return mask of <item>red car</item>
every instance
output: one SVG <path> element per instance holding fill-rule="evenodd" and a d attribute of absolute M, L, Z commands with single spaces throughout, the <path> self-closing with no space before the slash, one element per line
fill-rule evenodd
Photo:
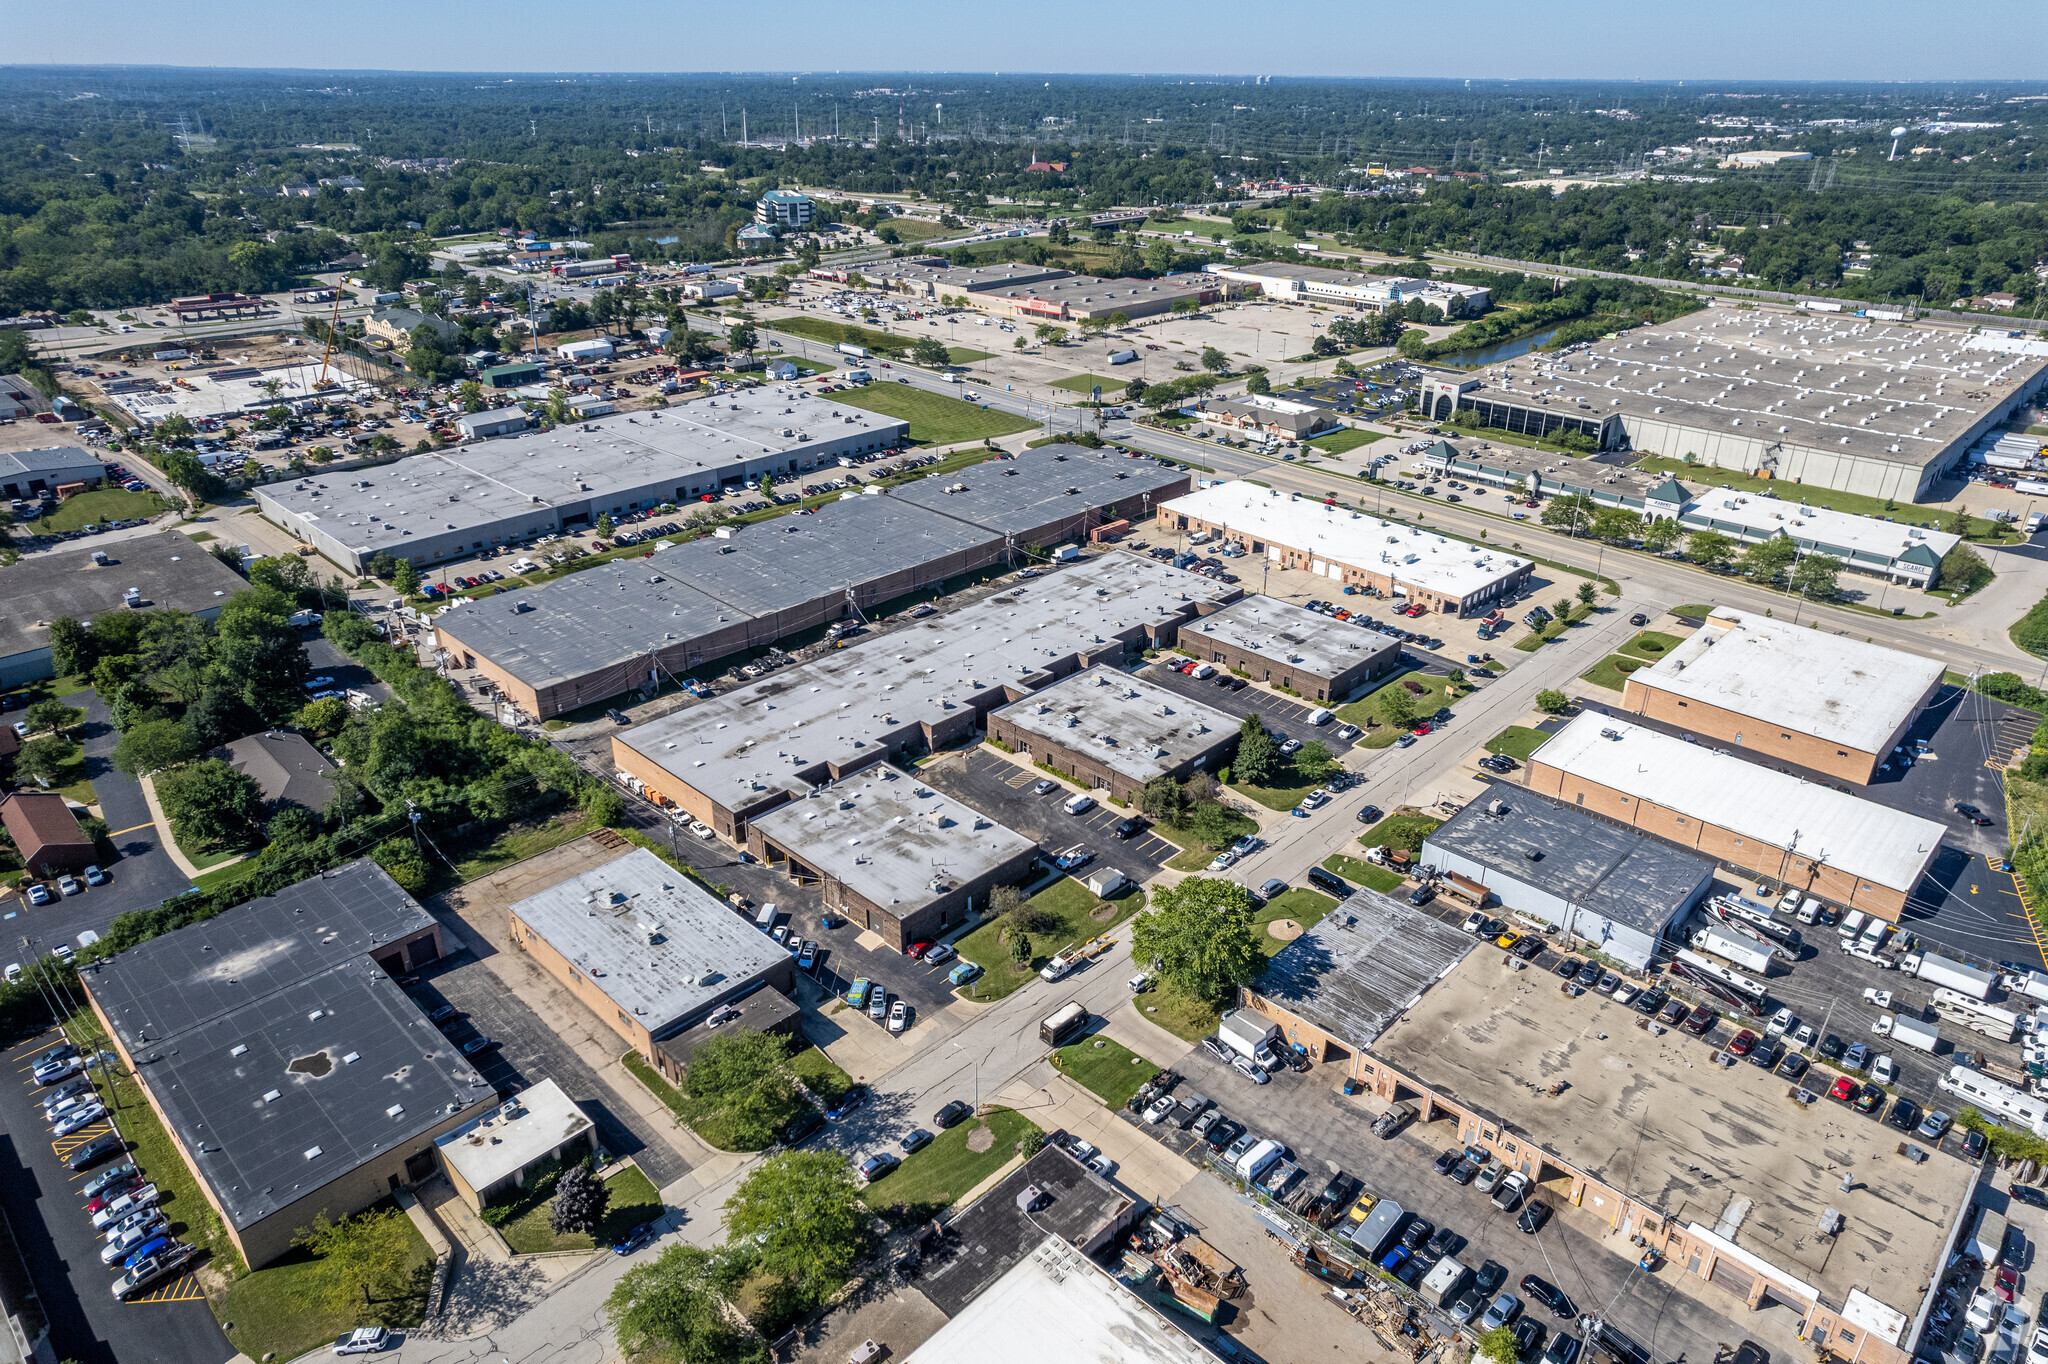
<path fill-rule="evenodd" d="M 1734 1056 L 1745 1057 L 1753 1050 L 1757 1040 L 1756 1035 L 1747 1028 L 1737 1032 L 1728 1044 L 1727 1050 Z"/>
<path fill-rule="evenodd" d="M 1847 1103 L 1855 1096 L 1858 1087 L 1856 1082 L 1848 1076 L 1839 1076 L 1829 1092 L 1828 1097 L 1833 1100 L 1840 1102 Z"/>
<path fill-rule="evenodd" d="M 906 956 L 914 960 L 920 960 L 932 944 L 928 941 L 911 944 L 905 951 Z"/>
<path fill-rule="evenodd" d="M 1432 732 L 1432 722 L 1424 721 L 1415 725 L 1410 732 L 1417 736 L 1425 736 Z"/>

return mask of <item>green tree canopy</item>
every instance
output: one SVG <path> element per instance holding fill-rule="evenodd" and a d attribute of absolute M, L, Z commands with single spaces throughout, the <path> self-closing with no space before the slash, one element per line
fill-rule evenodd
<path fill-rule="evenodd" d="M 255 780 L 219 759 L 207 759 L 162 773 L 155 782 L 158 799 L 184 842 L 200 851 L 238 847 L 248 839 L 264 813 L 261 792 Z"/>
<path fill-rule="evenodd" d="M 1750 546 L 1742 553 L 1738 566 L 1740 572 L 1751 580 L 1764 583 L 1773 582 L 1793 564 L 1797 557 L 1797 549 L 1789 537 L 1780 534 Z"/>
<path fill-rule="evenodd" d="M 1738 542 L 1731 537 L 1716 531 L 1703 529 L 1693 531 L 1686 537 L 1686 555 L 1692 562 L 1710 570 L 1724 568 L 1734 559 L 1739 547 Z"/>
<path fill-rule="evenodd" d="M 1845 566 L 1839 558 L 1821 554 L 1811 554 L 1799 560 L 1793 567 L 1790 582 L 1793 589 L 1818 600 L 1833 600 L 1839 593 L 1839 576 Z"/>
<path fill-rule="evenodd" d="M 1272 784 L 1278 773 L 1280 758 L 1277 743 L 1255 713 L 1246 717 L 1241 725 L 1237 751 L 1231 762 L 1232 775 L 1238 781 L 1249 785 L 1262 786 Z"/>
<path fill-rule="evenodd" d="M 760 1163 L 745 1178 L 725 1205 L 728 1237 L 734 1242 L 757 1242 L 761 1268 L 817 1294 L 837 1288 L 867 1248 L 866 1219 L 846 1156 L 837 1152 L 784 1152 Z"/>
<path fill-rule="evenodd" d="M 609 1295 L 605 1307 L 621 1348 L 631 1355 L 672 1358 L 682 1364 L 765 1364 L 769 1357 L 765 1341 L 736 1327 L 719 1285 L 719 1266 L 712 1253 L 692 1245 L 674 1244 L 651 1263 L 637 1265 L 622 1276 Z"/>
<path fill-rule="evenodd" d="M 324 1310 L 339 1314 L 366 1315 L 377 1302 L 396 1298 L 410 1288 L 407 1271 L 414 1234 L 403 1211 L 388 1207 L 332 1222 L 323 1210 L 293 1241 L 315 1257 L 309 1290 Z"/>
<path fill-rule="evenodd" d="M 191 729 L 181 721 L 165 719 L 144 722 L 130 726 L 117 742 L 112 758 L 115 767 L 132 777 L 170 768 L 191 760 L 197 752 Z"/>
<path fill-rule="evenodd" d="M 1209 877 L 1187 877 L 1174 886 L 1153 889 L 1150 908 L 1132 921 L 1132 952 L 1136 961 L 1158 960 L 1161 978 L 1186 996 L 1218 1006 L 1226 1001 L 1235 987 L 1250 980 L 1264 962 L 1250 924 L 1250 898 L 1243 886 Z"/>
<path fill-rule="evenodd" d="M 1539 520 L 1543 526 L 1564 530 L 1573 537 L 1588 534 L 1600 510 L 1591 497 L 1580 493 L 1567 493 L 1551 498 L 1540 511 Z"/>
<path fill-rule="evenodd" d="M 1558 714 L 1568 709 L 1571 703 L 1569 698 L 1564 692 L 1554 689 L 1545 689 L 1538 692 L 1534 702 L 1538 709 L 1549 714 Z"/>

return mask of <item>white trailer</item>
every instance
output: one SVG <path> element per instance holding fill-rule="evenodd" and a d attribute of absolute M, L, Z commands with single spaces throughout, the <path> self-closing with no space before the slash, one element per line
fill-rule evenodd
<path fill-rule="evenodd" d="M 1754 1002 L 1761 1002 L 1768 994 L 1767 987 L 1760 982 L 1728 966 L 1692 951 L 1680 950 L 1674 959 L 1683 963 L 1692 970 L 1712 979 L 1733 992 Z"/>
<path fill-rule="evenodd" d="M 1979 1001 L 1987 997 L 1996 981 L 1996 974 L 1932 952 L 1924 952 L 1906 956 L 1901 963 L 1902 969 L 1938 987 L 1944 987 Z"/>
<path fill-rule="evenodd" d="M 1932 1053 L 1939 1040 L 1938 1028 L 1901 1013 L 1895 1017 L 1883 1016 L 1872 1030 L 1880 1035 L 1889 1036 L 1894 1042 Z"/>
<path fill-rule="evenodd" d="M 1771 952 L 1758 940 L 1737 937 L 1726 931 L 1708 928 L 1695 932 L 1690 939 L 1692 947 L 1698 951 L 1714 955 L 1734 964 L 1762 974 L 1767 974 L 1772 958 Z"/>
<path fill-rule="evenodd" d="M 1244 1009 L 1238 1009 L 1221 1015 L 1217 1036 L 1229 1048 L 1263 1066 L 1270 1067 L 1276 1059 L 1269 1045 L 1279 1039 L 1280 1029 L 1262 1016 Z"/>
<path fill-rule="evenodd" d="M 1963 1065 L 1954 1065 L 1938 1084 L 1942 1090 L 1954 1094 L 1979 1110 L 2016 1123 L 2040 1136 L 2048 1137 L 2048 1101 L 2023 1092 Z"/>
<path fill-rule="evenodd" d="M 2012 1042 L 2018 1027 L 2018 1015 L 2008 1010 L 1989 1005 L 1951 989 L 1938 988 L 1933 991 L 1931 1003 L 1936 1013 L 1973 1031 L 2002 1042 Z"/>

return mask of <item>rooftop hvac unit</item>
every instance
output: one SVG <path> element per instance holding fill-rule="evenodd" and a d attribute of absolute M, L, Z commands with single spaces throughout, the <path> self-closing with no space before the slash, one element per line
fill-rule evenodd
<path fill-rule="evenodd" d="M 1496 816 L 1504 816 L 1508 809 L 1504 801 L 1496 799 L 1490 802 L 1487 807 L 1487 813 Z"/>

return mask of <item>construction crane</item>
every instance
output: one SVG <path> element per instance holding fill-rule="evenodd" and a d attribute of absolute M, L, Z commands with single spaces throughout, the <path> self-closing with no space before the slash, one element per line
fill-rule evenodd
<path fill-rule="evenodd" d="M 333 305 L 320 374 L 313 387 L 315 391 L 324 391 L 334 384 L 328 377 L 329 365 L 335 349 L 335 340 L 338 328 L 338 314 L 342 291 L 341 284 L 335 285 Z"/>

